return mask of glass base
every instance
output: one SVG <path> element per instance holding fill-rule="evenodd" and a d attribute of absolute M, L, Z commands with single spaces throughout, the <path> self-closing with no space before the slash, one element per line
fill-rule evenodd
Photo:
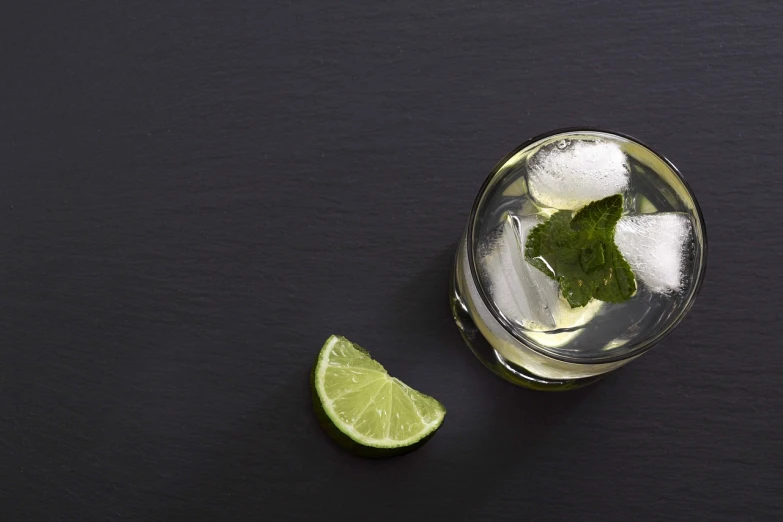
<path fill-rule="evenodd" d="M 550 380 L 535 375 L 506 359 L 492 347 L 475 324 L 459 292 L 456 282 L 456 273 L 452 273 L 450 288 L 450 307 L 455 321 L 465 342 L 480 361 L 495 374 L 516 385 L 539 391 L 566 391 L 583 387 L 599 380 L 601 376 L 578 379 L 564 380 Z"/>

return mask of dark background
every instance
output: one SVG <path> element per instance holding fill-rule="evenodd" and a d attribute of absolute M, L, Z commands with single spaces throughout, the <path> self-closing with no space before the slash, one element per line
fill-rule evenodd
<path fill-rule="evenodd" d="M 7 3 L 0 19 L 0 508 L 3 520 L 648 520 L 773 521 L 783 519 L 783 269 L 783 35 L 783 4 L 771 1 L 659 2 L 554 0 L 540 3 L 439 1 L 107 2 Z M 553 128 L 583 125 L 615 129 L 638 137 L 673 160 L 694 188 L 706 217 L 710 246 L 706 283 L 688 319 L 657 349 L 593 387 L 568 394 L 541 394 L 514 387 L 489 374 L 463 345 L 447 309 L 447 284 L 455 245 L 478 187 L 497 160 L 525 139 Z M 311 413 L 306 376 L 325 338 L 338 332 L 368 347 L 394 375 L 441 400 L 449 410 L 444 427 L 428 445 L 407 457 L 384 462 L 359 460 L 339 450 L 322 432 Z"/>

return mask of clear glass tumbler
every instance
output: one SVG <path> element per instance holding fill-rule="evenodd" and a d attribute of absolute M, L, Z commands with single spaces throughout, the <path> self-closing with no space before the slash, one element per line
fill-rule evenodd
<path fill-rule="evenodd" d="M 707 242 L 703 216 L 693 194 L 676 168 L 667 160 L 637 140 L 621 134 L 593 129 L 564 129 L 537 136 L 513 150 L 495 166 L 478 193 L 456 254 L 451 293 L 451 310 L 466 343 L 489 369 L 511 382 L 534 389 L 565 390 L 585 385 L 640 356 L 670 333 L 690 309 L 702 283 L 706 266 Z M 617 194 L 622 195 L 622 214 L 613 231 L 615 244 L 632 269 L 638 286 L 630 299 L 616 304 L 592 299 L 585 306 L 571 308 L 554 279 L 532 265 L 524 256 L 528 233 L 556 213 L 564 210 L 573 216 L 586 204 Z"/>

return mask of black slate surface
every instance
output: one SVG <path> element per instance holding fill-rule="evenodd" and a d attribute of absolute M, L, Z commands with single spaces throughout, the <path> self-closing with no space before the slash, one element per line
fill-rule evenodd
<path fill-rule="evenodd" d="M 548 2 L 316 2 L 108 1 L 7 3 L 0 19 L 0 507 L 3 520 L 565 520 L 774 521 L 783 519 L 782 177 L 783 153 L 783 5 L 769 1 L 664 2 L 555 0 Z M 477 188 L 496 160 L 523 140 L 552 128 L 583 125 L 615 129 L 638 137 L 670 157 L 692 184 L 706 216 L 710 245 L 707 281 L 690 316 L 664 344 L 594 387 L 568 394 L 540 394 L 513 387 L 488 373 L 462 344 L 447 308 L 447 284 L 453 252 Z M 404 458 L 383 462 L 355 460 L 325 438 L 310 412 L 306 375 L 323 340 L 336 331 L 370 348 L 394 375 L 441 400 L 450 410 L 442 430 L 426 447 Z"/>

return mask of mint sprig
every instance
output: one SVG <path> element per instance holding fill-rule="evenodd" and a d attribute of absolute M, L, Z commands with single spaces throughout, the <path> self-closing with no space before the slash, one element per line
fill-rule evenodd
<path fill-rule="evenodd" d="M 608 302 L 617 303 L 627 300 L 636 293 L 637 286 L 634 274 L 614 242 L 615 228 L 623 210 L 623 198 L 620 193 L 588 204 L 573 215 L 570 211 L 558 211 L 545 222 L 533 228 L 528 235 L 525 247 L 525 257 L 528 262 L 560 284 L 561 292 L 572 308 L 584 306 L 593 298 Z"/>

